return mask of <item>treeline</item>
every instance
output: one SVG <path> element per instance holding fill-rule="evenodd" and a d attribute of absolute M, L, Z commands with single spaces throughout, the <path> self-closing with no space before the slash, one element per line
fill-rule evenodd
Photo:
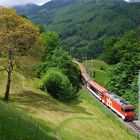
<path fill-rule="evenodd" d="M 44 90 L 48 91 L 52 96 L 64 102 L 69 102 L 77 98 L 77 93 L 80 88 L 80 83 L 79 78 L 80 80 L 80 75 L 79 71 L 76 66 L 72 61 L 72 57 L 62 48 L 61 43 L 61 42 L 57 33 L 53 32 L 43 32 L 40 36 L 40 40 L 41 40 L 44 51 L 42 57 L 41 63 L 38 65 L 36 70 L 37 72 L 38 77 L 42 79 L 43 84 L 41 88 Z"/>
<path fill-rule="evenodd" d="M 109 74 L 110 79 L 107 85 L 110 90 L 121 96 L 132 103 L 133 105 L 137 106 L 138 102 L 138 72 L 140 69 L 140 27 L 138 28 L 130 31 L 126 33 L 125 33 L 123 37 L 119 37 L 113 36 L 105 40 L 104 57 L 105 61 L 109 64 L 111 64 L 111 66 L 108 72 Z"/>
<path fill-rule="evenodd" d="M 24 13 L 35 23 L 39 23 L 45 26 L 48 31 L 55 31 L 59 33 L 62 40 L 62 45 L 67 51 L 71 51 L 73 56 L 82 59 L 83 56 L 84 58 L 87 51 L 88 53 L 88 58 L 94 57 L 95 58 L 101 57 L 103 52 L 104 40 L 108 37 L 114 35 L 118 36 L 122 36 L 125 32 L 135 28 L 140 24 L 140 3 L 128 3 L 123 0 L 67 0 L 69 1 L 63 0 L 56 0 L 51 3 L 53 8 L 48 10 L 49 3 L 43 6 L 39 8 L 42 8 L 33 12 L 34 13 L 27 12 L 26 7 L 18 9 L 19 13 Z M 60 6 L 59 8 L 56 6 Z M 67 5 L 64 4 L 67 3 Z"/>

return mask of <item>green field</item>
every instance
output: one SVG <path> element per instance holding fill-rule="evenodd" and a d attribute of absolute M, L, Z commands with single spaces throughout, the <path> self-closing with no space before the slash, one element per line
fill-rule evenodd
<path fill-rule="evenodd" d="M 52 136 L 48 134 L 44 131 L 43 130 L 41 124 L 30 117 L 24 112 L 16 108 L 13 104 L 9 103 L 5 103 L 1 101 L 0 102 L 0 140 L 36 140 L 34 139 L 39 140 L 39 139 L 43 140 L 47 139 L 51 140 L 55 140 L 55 137 Z"/>
<path fill-rule="evenodd" d="M 93 98 L 85 92 L 80 92 L 81 96 L 80 94 L 79 100 L 73 103 L 69 104 L 63 104 L 57 101 L 51 97 L 47 94 L 38 90 L 29 90 L 31 91 L 26 91 L 19 94 L 12 95 L 12 103 L 13 103 L 25 112 L 26 112 L 32 116 L 36 120 L 43 125 L 42 127 L 47 133 L 48 134 L 54 136 L 59 139 L 62 140 L 78 140 L 76 139 L 83 140 L 91 140 L 95 139 L 100 140 L 133 140 L 136 138 L 130 134 L 129 135 L 125 129 L 120 127 L 120 125 L 117 120 L 115 121 L 112 120 L 112 115 L 107 111 Z"/>
<path fill-rule="evenodd" d="M 43 92 L 36 88 L 36 84 L 39 82 L 35 79 L 27 79 L 20 74 L 15 73 L 13 76 L 12 91 L 11 89 L 10 101 L 8 104 L 0 102 L 0 108 L 1 112 L 2 112 L 0 116 L 1 124 L 4 124 L 4 129 L 0 126 L 1 140 L 6 140 L 11 138 L 11 140 L 15 140 L 15 136 L 19 136 L 22 139 L 29 139 L 38 140 L 38 136 L 42 139 L 49 140 L 55 139 L 62 140 L 117 140 L 134 140 L 137 138 L 126 131 L 126 127 L 120 126 L 119 120 L 118 122 L 105 108 L 101 106 L 97 100 L 85 92 L 81 90 L 79 93 L 80 95 L 77 101 L 69 104 L 64 104 L 58 101 L 53 98 L 47 93 Z M 0 88 L 0 92 L 4 93 L 5 82 L 5 78 L 4 74 L 0 74 L 1 79 Z M 25 137 L 29 135 L 29 138 Z"/>
<path fill-rule="evenodd" d="M 109 78 L 107 73 L 107 69 L 109 66 L 104 62 L 100 60 L 87 60 L 89 61 L 84 61 L 84 65 L 87 70 L 87 72 L 90 74 L 91 78 L 93 73 L 93 79 L 98 83 L 103 86 L 105 86 L 108 81 Z"/>

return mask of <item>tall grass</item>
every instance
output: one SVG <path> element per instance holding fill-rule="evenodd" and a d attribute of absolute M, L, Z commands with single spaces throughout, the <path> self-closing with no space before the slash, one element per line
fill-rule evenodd
<path fill-rule="evenodd" d="M 33 120 L 31 117 L 29 117 L 25 114 L 19 110 L 16 109 L 15 106 L 10 104 L 6 103 L 0 101 L 0 140 L 54 140 L 55 138 L 46 134 L 42 129 L 41 125 Z"/>

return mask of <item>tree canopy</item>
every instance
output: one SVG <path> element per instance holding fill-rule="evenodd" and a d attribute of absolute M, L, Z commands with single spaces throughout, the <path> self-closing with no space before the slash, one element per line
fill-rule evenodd
<path fill-rule="evenodd" d="M 42 61 L 38 67 L 37 68 L 37 72 L 39 76 L 42 76 L 49 68 L 56 67 L 60 69 L 64 74 L 68 76 L 69 79 L 76 91 L 78 91 L 80 87 L 80 83 L 79 80 L 80 74 L 75 64 L 73 64 L 71 56 L 61 47 L 61 45 L 58 34 L 54 32 L 46 32 L 48 33 L 43 33 L 41 36 L 42 43 L 44 48 L 44 52 L 42 57 Z"/>
<path fill-rule="evenodd" d="M 11 9 L 4 8 L 0 8 L 0 51 L 2 59 L 1 64 L 2 70 L 6 70 L 8 75 L 7 79 L 7 83 L 5 95 L 5 100 L 7 100 L 9 99 L 9 95 L 11 79 L 11 75 L 17 60 L 20 59 L 20 56 L 27 55 L 29 50 L 35 42 L 37 38 L 38 34 L 38 31 L 29 20 L 18 15 L 17 15 L 15 10 Z"/>
<path fill-rule="evenodd" d="M 61 72 L 62 71 L 56 68 L 50 68 L 43 77 L 42 79 L 43 83 L 43 86 L 45 89 L 47 91 L 54 97 L 59 100 L 65 102 L 69 102 L 73 100 L 77 97 L 77 95 L 74 89 L 67 76 Z"/>
<path fill-rule="evenodd" d="M 85 56 L 85 50 L 89 49 L 88 52 L 89 59 L 92 57 L 96 58 L 103 54 L 103 45 L 104 39 L 113 35 L 118 36 L 122 36 L 125 32 L 135 28 L 140 24 L 140 3 L 128 3 L 123 0 L 54 0 L 52 4 L 48 3 L 36 9 L 32 7 L 32 10 L 27 10 L 27 7 L 23 7 L 17 8 L 18 12 L 24 14 L 30 18 L 34 23 L 38 23 L 43 24 L 47 31 L 54 31 L 59 33 L 62 40 L 62 45 L 68 52 L 73 47 L 72 55 L 77 58 L 82 59 L 83 56 Z"/>
<path fill-rule="evenodd" d="M 72 85 L 73 91 L 75 94 L 80 88 L 80 79 L 79 81 L 80 75 L 79 70 L 78 70 L 76 65 L 72 62 L 72 58 L 61 46 L 61 42 L 60 42 L 58 34 L 54 32 L 44 32 L 46 33 L 42 33 L 40 40 L 42 41 L 43 49 L 44 47 L 44 52 L 42 56 L 42 60 L 40 64 L 39 64 L 37 68 L 37 72 L 39 77 L 43 77 L 47 70 L 51 68 L 56 68 L 60 70 L 64 75 L 68 77 L 69 80 Z"/>
<path fill-rule="evenodd" d="M 105 57 L 107 62 L 115 65 L 112 65 L 108 72 L 109 72 L 110 79 L 107 85 L 109 89 L 119 95 L 124 97 L 131 102 L 136 105 L 138 100 L 138 90 L 137 86 L 138 80 L 138 72 L 140 68 L 140 28 L 135 29 L 137 30 L 132 30 L 126 33 L 125 34 L 122 38 L 116 39 L 115 37 L 111 38 L 104 43 L 106 44 L 105 51 Z"/>

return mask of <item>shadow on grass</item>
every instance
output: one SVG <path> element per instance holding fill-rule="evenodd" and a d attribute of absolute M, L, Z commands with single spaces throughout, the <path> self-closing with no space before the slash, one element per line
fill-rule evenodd
<path fill-rule="evenodd" d="M 58 101 L 47 94 L 46 95 L 44 94 L 39 94 L 33 91 L 29 91 L 25 90 L 20 93 L 16 94 L 11 94 L 11 102 L 15 103 L 22 106 L 28 107 L 32 107 L 36 109 L 41 109 L 53 111 L 60 111 L 66 113 L 82 113 L 88 115 L 92 115 L 91 113 L 87 112 L 85 108 L 79 106 L 80 101 L 77 101 L 79 100 L 72 102 L 74 103 L 67 104 L 69 103 L 65 104 L 63 103 Z"/>
<path fill-rule="evenodd" d="M 45 131 L 42 129 L 43 125 L 34 120 L 30 117 L 28 116 L 18 109 L 16 109 L 16 107 L 8 102 L 5 103 L 5 102 L 0 101 L 0 140 L 36 140 L 56 140 L 56 137 L 50 133 L 48 132 L 52 131 L 50 127 L 44 126 L 46 127 Z"/>

